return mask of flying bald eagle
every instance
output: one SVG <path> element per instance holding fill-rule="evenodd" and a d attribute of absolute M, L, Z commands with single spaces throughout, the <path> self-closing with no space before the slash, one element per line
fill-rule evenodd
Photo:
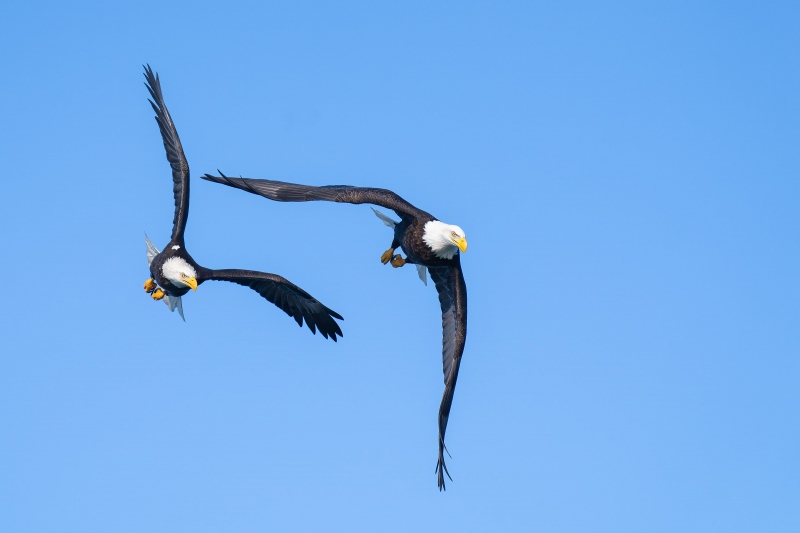
<path fill-rule="evenodd" d="M 437 290 L 442 311 L 443 347 L 442 353 L 445 388 L 438 415 L 439 439 L 437 469 L 439 490 L 445 489 L 444 473 L 451 479 L 444 460 L 445 445 L 444 439 L 467 332 L 467 293 L 460 261 L 460 253 L 468 250 L 464 232 L 460 227 L 443 223 L 428 213 L 417 208 L 393 192 L 385 189 L 356 187 L 343 185 L 318 187 L 258 179 L 218 177 L 206 174 L 203 179 L 241 189 L 273 200 L 287 202 L 300 202 L 320 200 L 356 204 L 368 203 L 394 210 L 401 220 L 395 221 L 373 208 L 376 215 L 388 226 L 394 228 L 394 236 L 390 248 L 381 255 L 381 262 L 397 268 L 407 263 L 416 265 L 421 279 L 425 282 L 425 268 L 428 270 Z M 399 247 L 407 254 L 405 258 L 393 252 Z"/>
<path fill-rule="evenodd" d="M 151 277 L 144 283 L 144 289 L 156 300 L 163 300 L 173 312 L 176 307 L 183 318 L 181 297 L 191 289 L 196 291 L 198 286 L 208 280 L 226 281 L 249 287 L 292 317 L 302 328 L 303 320 L 314 334 L 318 328 L 323 337 L 337 341 L 337 335 L 342 336 L 341 330 L 334 318 L 342 320 L 342 316 L 322 304 L 304 290 L 278 275 L 254 271 L 233 269 L 215 270 L 202 267 L 191 257 L 185 247 L 184 236 L 189 207 L 189 169 L 178 134 L 165 104 L 158 75 L 147 64 L 145 71 L 146 86 L 153 100 L 148 100 L 155 111 L 167 158 L 172 169 L 175 209 L 171 239 L 163 251 L 159 252 L 146 236 L 147 254 Z"/>

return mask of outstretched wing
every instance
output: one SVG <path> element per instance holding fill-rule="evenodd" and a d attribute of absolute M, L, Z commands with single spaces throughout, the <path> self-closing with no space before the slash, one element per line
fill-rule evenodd
<path fill-rule="evenodd" d="M 444 473 L 451 479 L 444 460 L 444 454 L 446 450 L 444 439 L 453 398 L 461 360 L 464 349 L 467 331 L 467 291 L 459 261 L 453 266 L 429 268 L 430 276 L 434 282 L 438 293 L 442 312 L 443 344 L 443 349 L 442 353 L 445 388 L 438 415 L 439 437 L 439 446 L 436 472 L 438 476 L 438 485 L 440 490 L 445 489 Z"/>
<path fill-rule="evenodd" d="M 335 318 L 343 320 L 342 316 L 322 304 L 308 293 L 281 276 L 255 271 L 231 269 L 221 270 L 204 269 L 199 275 L 198 281 L 213 280 L 226 281 L 249 287 L 284 311 L 288 315 L 294 318 L 301 327 L 304 319 L 309 328 L 314 334 L 318 329 L 325 339 L 329 337 L 336 342 L 338 336 L 344 336 Z"/>
<path fill-rule="evenodd" d="M 243 178 L 229 178 L 221 173 L 220 177 L 205 174 L 202 178 L 207 180 L 237 188 L 277 201 L 287 202 L 328 201 L 355 204 L 370 203 L 394 210 L 399 216 L 422 217 L 434 218 L 429 214 L 417 208 L 392 191 L 384 189 L 338 185 L 317 187 L 270 180 Z"/>
<path fill-rule="evenodd" d="M 180 243 L 184 242 L 184 232 L 188 216 L 189 204 L 189 167 L 176 129 L 164 101 L 158 75 L 153 73 L 152 69 L 147 64 L 144 74 L 146 81 L 145 85 L 153 99 L 149 101 L 154 109 L 166 152 L 166 156 L 172 169 L 175 210 L 173 222 L 172 240 Z"/>

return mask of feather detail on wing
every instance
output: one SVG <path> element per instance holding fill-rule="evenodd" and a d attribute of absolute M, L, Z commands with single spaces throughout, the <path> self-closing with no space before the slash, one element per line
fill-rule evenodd
<path fill-rule="evenodd" d="M 229 178 L 221 173 L 220 177 L 205 174 L 202 178 L 207 180 L 237 188 L 259 195 L 272 200 L 286 202 L 327 201 L 355 204 L 370 203 L 394 210 L 399 216 L 422 217 L 434 218 L 427 213 L 417 208 L 390 190 L 375 188 L 357 187 L 346 185 L 337 185 L 317 187 L 270 180 L 243 178 Z"/>
<path fill-rule="evenodd" d="M 439 450 L 436 470 L 440 490 L 445 489 L 444 473 L 451 479 L 444 460 L 445 445 L 444 440 L 462 355 L 465 344 L 467 329 L 467 297 L 466 288 L 459 262 L 453 266 L 429 268 L 430 276 L 434 282 L 438 293 L 442 312 L 443 344 L 442 357 L 445 388 L 438 415 L 439 437 Z"/>
<path fill-rule="evenodd" d="M 342 331 L 334 318 L 343 320 L 342 316 L 322 304 L 311 295 L 281 276 L 261 272 L 244 270 L 214 270 L 204 269 L 201 275 L 204 280 L 215 280 L 232 282 L 252 289 L 289 315 L 302 327 L 304 319 L 309 329 L 314 333 L 318 329 L 322 336 L 337 341 L 337 335 L 342 337 Z"/>
<path fill-rule="evenodd" d="M 145 84 L 153 100 L 148 100 L 156 114 L 156 118 L 162 138 L 167 158 L 172 170 L 175 208 L 171 240 L 182 243 L 189 210 L 189 167 L 176 129 L 165 104 L 158 75 L 153 73 L 152 69 L 147 64 L 144 74 L 146 80 Z"/>

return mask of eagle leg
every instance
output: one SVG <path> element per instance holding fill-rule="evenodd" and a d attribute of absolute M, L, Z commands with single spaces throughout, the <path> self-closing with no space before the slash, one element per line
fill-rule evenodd
<path fill-rule="evenodd" d="M 387 250 L 382 254 L 381 259 L 382 264 L 386 264 L 391 260 L 394 253 L 395 248 L 391 248 Z"/>
<path fill-rule="evenodd" d="M 160 300 L 165 297 L 165 292 L 160 288 L 157 288 L 151 295 L 154 300 Z"/>
<path fill-rule="evenodd" d="M 395 257 L 391 260 L 391 264 L 394 268 L 398 268 L 401 267 L 406 264 L 406 260 L 398 254 L 394 256 Z"/>
<path fill-rule="evenodd" d="M 145 281 L 144 286 L 144 290 L 149 293 L 152 293 L 157 287 L 157 285 L 153 279 L 149 279 Z"/>

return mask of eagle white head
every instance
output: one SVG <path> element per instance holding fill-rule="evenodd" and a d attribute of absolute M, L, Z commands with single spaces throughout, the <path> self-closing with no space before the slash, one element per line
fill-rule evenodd
<path fill-rule="evenodd" d="M 447 259 L 451 259 L 459 249 L 464 253 L 467 249 L 467 242 L 464 231 L 458 226 L 447 224 L 437 220 L 433 220 L 426 223 L 424 227 L 423 240 L 434 252 L 440 258 Z"/>
<path fill-rule="evenodd" d="M 196 291 L 198 284 L 196 277 L 196 271 L 188 262 L 181 258 L 176 256 L 165 261 L 162 267 L 162 273 L 170 282 L 179 287 L 188 287 Z"/>

